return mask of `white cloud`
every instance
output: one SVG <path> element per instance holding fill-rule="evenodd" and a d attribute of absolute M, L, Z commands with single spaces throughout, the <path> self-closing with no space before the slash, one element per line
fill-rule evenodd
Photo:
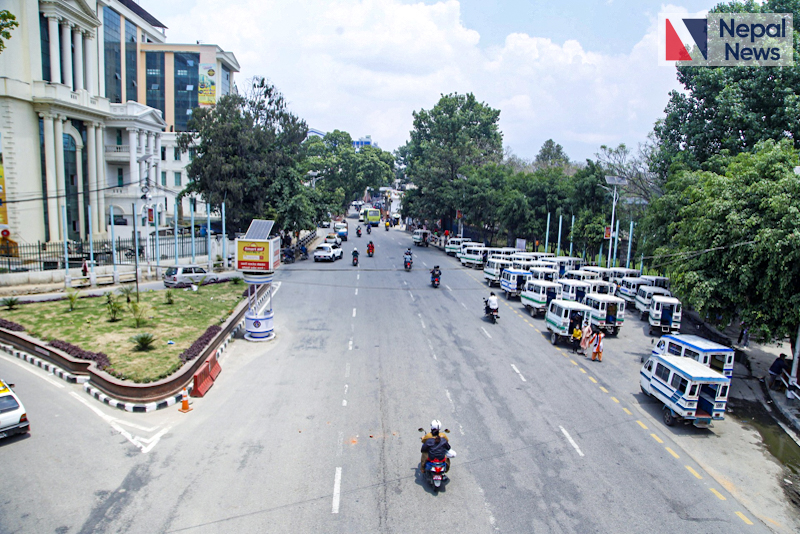
<path fill-rule="evenodd" d="M 211 42 L 235 53 L 243 69 L 236 80 L 241 87 L 252 74 L 266 75 L 285 94 L 294 112 L 305 119 L 311 127 L 323 130 L 344 129 L 356 138 L 370 133 L 382 147 L 392 150 L 407 140 L 414 110 L 433 107 L 441 93 L 473 92 L 478 99 L 500 109 L 504 143 L 521 156 L 534 157 L 543 141 L 551 137 L 563 145 L 574 159 L 590 158 L 601 144 L 635 143 L 644 139 L 666 104 L 669 90 L 677 87 L 674 69 L 657 66 L 657 30 L 654 22 L 633 48 L 612 56 L 585 50 L 577 39 L 558 44 L 546 38 L 517 33 L 508 35 L 502 46 L 482 47 L 479 34 L 461 24 L 461 5 L 455 0 L 448 0 L 431 5 L 402 3 L 398 0 L 371 0 L 351 1 L 299 0 L 290 2 L 269 0 L 197 0 L 189 10 L 182 0 L 180 14 L 159 16 L 159 12 L 171 8 L 144 0 L 142 5 L 169 26 L 169 42 Z"/>

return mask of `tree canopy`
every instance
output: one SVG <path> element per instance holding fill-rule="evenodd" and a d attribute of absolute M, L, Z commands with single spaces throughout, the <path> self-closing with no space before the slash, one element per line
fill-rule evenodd
<path fill-rule="evenodd" d="M 11 30 L 19 26 L 19 25 L 14 14 L 7 10 L 0 10 L 0 54 L 5 50 L 5 41 L 9 40 L 12 37 Z"/>

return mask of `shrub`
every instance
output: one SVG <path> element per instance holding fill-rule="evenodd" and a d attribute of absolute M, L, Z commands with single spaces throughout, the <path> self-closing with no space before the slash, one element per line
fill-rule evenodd
<path fill-rule="evenodd" d="M 77 346 L 61 340 L 53 339 L 48 344 L 48 345 L 65 352 L 71 356 L 80 359 L 92 361 L 96 363 L 98 368 L 102 370 L 109 367 L 110 363 L 107 355 L 103 353 L 96 353 L 89 351 L 87 351 Z"/>
<path fill-rule="evenodd" d="M 119 292 L 126 297 L 126 301 L 129 305 L 131 302 L 131 297 L 135 292 L 135 286 L 131 284 L 124 284 L 119 287 Z"/>
<path fill-rule="evenodd" d="M 234 277 L 229 279 L 232 284 L 234 285 L 238 285 L 242 284 L 244 280 L 243 279 L 242 277 Z"/>
<path fill-rule="evenodd" d="M 208 327 L 204 333 L 187 349 L 181 353 L 180 360 L 185 363 L 199 356 L 206 347 L 221 330 L 221 327 L 217 325 L 213 325 Z"/>
<path fill-rule="evenodd" d="M 173 289 L 166 289 L 164 295 L 166 304 L 170 305 L 174 304 L 174 294 L 172 290 Z"/>
<path fill-rule="evenodd" d="M 75 310 L 79 297 L 80 291 L 76 290 L 69 290 L 66 295 L 68 302 L 69 311 L 71 312 Z"/>
<path fill-rule="evenodd" d="M 106 305 L 108 310 L 109 316 L 109 322 L 115 322 L 120 320 L 120 316 L 124 310 L 124 305 L 117 299 L 113 297 L 113 295 L 109 294 Z"/>
<path fill-rule="evenodd" d="M 7 310 L 15 310 L 19 303 L 19 298 L 11 296 L 9 297 L 4 297 L 0 302 L 1 305 L 6 307 Z"/>
<path fill-rule="evenodd" d="M 135 327 L 138 328 L 147 321 L 147 316 L 148 308 L 146 304 L 135 302 L 130 303 L 130 308 L 134 319 Z"/>
<path fill-rule="evenodd" d="M 129 340 L 135 344 L 134 350 L 139 351 L 148 351 L 154 349 L 153 345 L 157 338 L 150 333 L 140 333 L 131 337 Z"/>
<path fill-rule="evenodd" d="M 24 331 L 25 327 L 14 322 L 6 320 L 7 319 L 0 318 L 0 328 L 4 328 L 4 329 L 12 331 Z"/>

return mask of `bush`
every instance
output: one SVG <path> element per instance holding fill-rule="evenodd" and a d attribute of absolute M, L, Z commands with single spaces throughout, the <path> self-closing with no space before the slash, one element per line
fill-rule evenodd
<path fill-rule="evenodd" d="M 48 345 L 65 352 L 71 356 L 80 359 L 92 361 L 96 363 L 98 368 L 102 370 L 109 367 L 110 363 L 107 355 L 103 353 L 96 353 L 89 351 L 87 351 L 77 346 L 61 340 L 53 339 L 48 344 Z"/>
<path fill-rule="evenodd" d="M 148 308 L 146 304 L 135 302 L 130 303 L 130 308 L 134 319 L 135 327 L 138 328 L 147 321 L 147 317 Z"/>
<path fill-rule="evenodd" d="M 119 292 L 126 297 L 126 301 L 129 305 L 131 302 L 131 297 L 135 292 L 135 286 L 131 284 L 124 284 L 119 287 Z"/>
<path fill-rule="evenodd" d="M 6 307 L 7 310 L 12 310 L 16 309 L 19 303 L 19 298 L 11 296 L 12 297 L 4 297 L 0 302 L 1 305 Z"/>
<path fill-rule="evenodd" d="M 170 305 L 174 304 L 174 294 L 172 289 L 166 289 L 164 295 L 166 304 Z"/>
<path fill-rule="evenodd" d="M 234 277 L 229 279 L 232 284 L 235 285 L 239 285 L 243 283 L 244 281 L 242 277 Z"/>
<path fill-rule="evenodd" d="M 4 328 L 4 329 L 12 331 L 24 331 L 25 327 L 14 322 L 6 320 L 7 319 L 0 318 L 0 328 Z"/>
<path fill-rule="evenodd" d="M 115 298 L 110 294 L 108 294 L 106 307 L 107 307 L 109 315 L 109 322 L 115 322 L 120 320 L 120 316 L 123 312 L 125 308 L 123 304 L 119 300 Z"/>
<path fill-rule="evenodd" d="M 142 333 L 134 335 L 129 340 L 135 344 L 134 350 L 139 351 L 148 351 L 154 349 L 153 345 L 157 338 L 150 333 Z"/>
<path fill-rule="evenodd" d="M 68 303 L 69 311 L 71 312 L 75 310 L 79 297 L 80 291 L 76 290 L 68 290 L 66 296 Z"/>
<path fill-rule="evenodd" d="M 221 327 L 217 325 L 213 325 L 208 327 L 204 333 L 187 349 L 181 353 L 180 360 L 184 363 L 194 359 L 201 354 L 206 347 L 221 330 Z"/>

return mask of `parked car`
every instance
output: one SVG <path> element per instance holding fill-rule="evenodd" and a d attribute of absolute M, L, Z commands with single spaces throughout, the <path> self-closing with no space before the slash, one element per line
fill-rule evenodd
<path fill-rule="evenodd" d="M 322 244 L 317 247 L 314 252 L 314 261 L 334 261 L 337 259 L 342 259 L 343 255 L 342 249 L 337 244 L 326 244 Z"/>
<path fill-rule="evenodd" d="M 342 242 L 341 238 L 340 238 L 334 233 L 328 233 L 325 238 L 324 243 L 329 244 L 335 244 L 339 246 L 341 246 Z"/>
<path fill-rule="evenodd" d="M 8 437 L 17 434 L 30 432 L 30 426 L 24 406 L 18 396 L 12 390 L 13 385 L 0 380 L 0 438 Z"/>
<path fill-rule="evenodd" d="M 197 265 L 182 265 L 168 268 L 164 275 L 164 285 L 167 287 L 183 287 L 191 285 L 201 285 L 217 281 L 218 277 L 216 274 L 207 272 L 206 269 Z"/>

